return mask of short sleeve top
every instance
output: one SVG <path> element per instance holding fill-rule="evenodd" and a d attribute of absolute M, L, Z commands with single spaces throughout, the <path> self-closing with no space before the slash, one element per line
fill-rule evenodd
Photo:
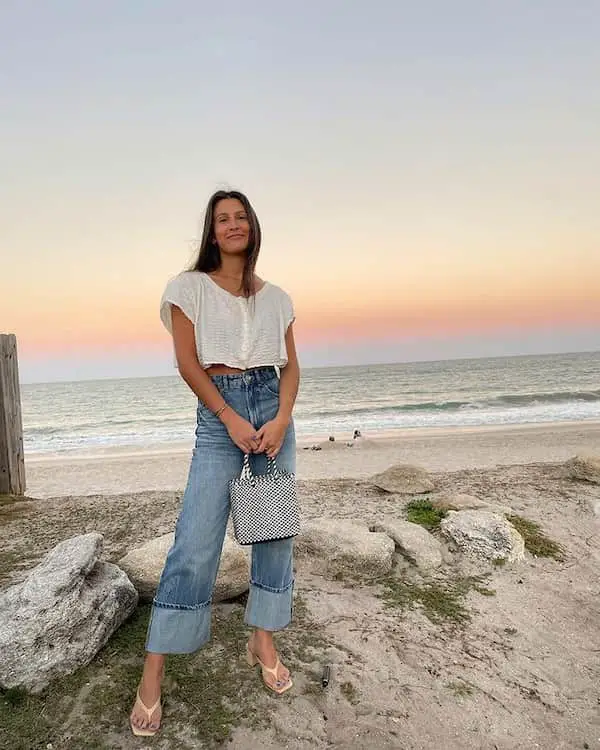
<path fill-rule="evenodd" d="M 206 273 L 197 271 L 186 271 L 169 280 L 160 302 L 160 318 L 167 329 L 172 335 L 171 305 L 177 305 L 194 325 L 196 349 L 199 362 L 204 369 L 216 364 L 223 364 L 233 368 L 244 369 L 265 366 L 284 367 L 288 362 L 285 336 L 288 328 L 295 318 L 294 306 L 290 297 L 282 288 L 268 282 L 250 298 L 235 296 L 221 287 Z"/>

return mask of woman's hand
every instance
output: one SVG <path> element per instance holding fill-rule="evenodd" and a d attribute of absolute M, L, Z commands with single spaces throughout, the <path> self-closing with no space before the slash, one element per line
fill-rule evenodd
<path fill-rule="evenodd" d="M 254 452 L 261 453 L 265 453 L 270 459 L 275 457 L 279 452 L 283 443 L 288 425 L 288 421 L 277 417 L 267 422 L 259 429 L 257 433 L 259 440 Z"/>
<path fill-rule="evenodd" d="M 258 434 L 253 425 L 238 414 L 230 406 L 222 413 L 222 420 L 233 442 L 245 453 L 258 452 L 259 439 Z"/>

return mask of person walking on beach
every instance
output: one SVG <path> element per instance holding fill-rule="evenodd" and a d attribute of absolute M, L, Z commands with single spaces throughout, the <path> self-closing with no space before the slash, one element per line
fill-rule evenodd
<path fill-rule="evenodd" d="M 208 202 L 198 257 L 191 268 L 170 280 L 161 299 L 160 317 L 172 337 L 179 374 L 198 398 L 196 439 L 174 538 L 154 597 L 145 646 L 145 663 L 130 719 L 133 734 L 150 737 L 158 731 L 161 719 L 160 690 L 166 655 L 195 652 L 209 640 L 212 596 L 229 514 L 229 481 L 241 473 L 244 456 L 249 453 L 254 472 L 262 473 L 275 455 L 280 469 L 295 472 L 296 450 L 292 412 L 298 390 L 300 375 L 293 334 L 294 308 L 289 295 L 276 285 L 262 280 L 254 273 L 262 239 L 258 219 L 246 196 L 237 191 L 217 191 Z M 293 686 L 290 672 L 280 661 L 273 639 L 273 632 L 286 628 L 291 621 L 293 585 L 293 538 L 253 544 L 249 595 L 244 620 L 253 630 L 247 645 L 248 663 L 261 666 L 264 685 L 279 695 Z"/>

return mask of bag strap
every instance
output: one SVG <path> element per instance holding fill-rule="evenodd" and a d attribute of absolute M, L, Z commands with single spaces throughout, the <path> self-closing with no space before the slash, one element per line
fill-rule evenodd
<path fill-rule="evenodd" d="M 251 480 L 255 477 L 250 464 L 250 454 L 244 454 L 242 469 L 240 475 L 240 479 L 245 480 Z M 267 474 L 271 474 L 275 478 L 279 478 L 282 474 L 282 473 L 277 463 L 275 458 L 269 458 L 267 465 Z"/>
<path fill-rule="evenodd" d="M 267 469 L 267 473 L 272 474 L 276 479 L 282 474 L 277 464 L 275 457 L 268 459 Z"/>
<path fill-rule="evenodd" d="M 253 474 L 249 458 L 249 454 L 244 454 L 243 464 L 240 476 L 240 479 L 244 480 L 248 479 L 248 480 L 253 478 Z"/>

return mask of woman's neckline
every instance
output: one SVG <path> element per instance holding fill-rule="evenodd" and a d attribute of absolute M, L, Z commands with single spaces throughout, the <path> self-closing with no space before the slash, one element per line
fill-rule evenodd
<path fill-rule="evenodd" d="M 220 290 L 225 294 L 235 299 L 249 299 L 253 297 L 256 298 L 262 293 L 264 289 L 268 286 L 269 282 L 263 280 L 263 284 L 254 294 L 247 298 L 243 295 L 238 295 L 234 294 L 223 287 L 219 284 L 206 272 L 201 272 L 213 284 L 216 288 Z"/>

